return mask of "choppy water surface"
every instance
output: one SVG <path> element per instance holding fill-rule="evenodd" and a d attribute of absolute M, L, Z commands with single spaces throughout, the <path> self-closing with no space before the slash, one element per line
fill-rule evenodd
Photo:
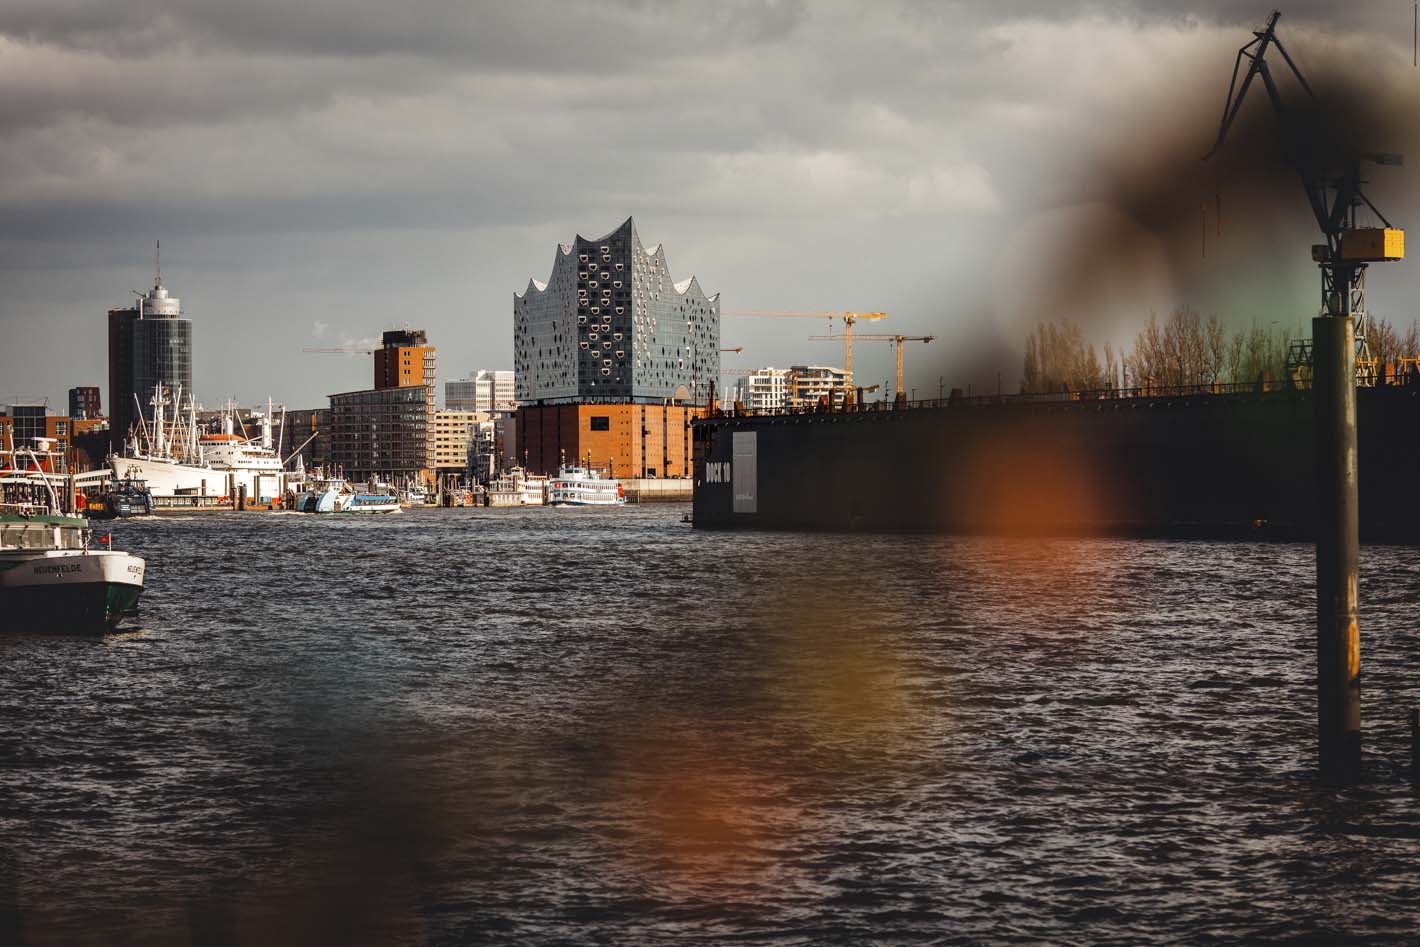
<path fill-rule="evenodd" d="M 1365 549 L 1363 662 L 1369 785 L 1344 793 L 1314 785 L 1312 555 L 1308 546 L 701 533 L 679 523 L 685 506 L 616 510 L 449 510 L 360 519 L 254 514 L 119 523 L 114 542 L 150 560 L 140 630 L 101 639 L 0 639 L 0 943 L 748 943 L 785 944 L 1411 940 L 1420 928 L 1420 805 L 1406 778 L 1406 708 L 1420 702 L 1420 570 L 1414 549 Z"/>

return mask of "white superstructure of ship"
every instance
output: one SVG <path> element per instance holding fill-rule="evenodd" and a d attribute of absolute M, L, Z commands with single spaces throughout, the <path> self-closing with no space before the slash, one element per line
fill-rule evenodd
<path fill-rule="evenodd" d="M 602 476 L 588 468 L 576 466 L 562 466 L 555 477 L 547 482 L 547 503 L 553 506 L 611 506 L 625 504 L 626 500 L 622 486 L 617 479 Z"/>
<path fill-rule="evenodd" d="M 139 428 L 125 445 L 124 450 L 109 457 L 109 465 L 115 480 L 143 480 L 154 497 L 171 497 L 183 495 L 206 495 L 219 496 L 225 493 L 227 478 L 203 460 L 198 443 L 195 407 L 190 397 L 187 402 L 188 422 L 182 423 L 182 390 L 171 393 L 161 385 L 156 385 L 150 403 L 153 409 L 151 424 L 143 419 L 141 408 L 138 414 Z"/>
<path fill-rule="evenodd" d="M 486 505 L 494 507 L 525 506 L 531 505 L 540 506 L 546 504 L 546 489 L 548 477 L 528 474 L 522 467 L 515 467 L 489 483 L 485 494 Z"/>
<path fill-rule="evenodd" d="M 269 402 L 265 412 L 253 411 L 251 417 L 259 431 L 251 437 L 230 403 L 224 413 L 220 433 L 201 433 L 196 420 L 196 407 L 189 396 L 185 406 L 185 424 L 181 389 L 171 401 L 162 386 L 156 386 L 152 400 L 153 424 L 141 420 L 138 434 L 123 453 L 111 456 L 109 462 L 115 479 L 143 479 L 154 497 L 205 496 L 236 498 L 241 492 L 251 501 L 264 502 L 283 496 L 285 463 L 273 445 L 274 412 Z M 174 421 L 168 422 L 168 409 L 171 405 Z"/>

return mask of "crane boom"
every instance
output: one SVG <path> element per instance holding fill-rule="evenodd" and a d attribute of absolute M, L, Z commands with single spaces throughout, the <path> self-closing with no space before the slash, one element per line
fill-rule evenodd
<path fill-rule="evenodd" d="M 936 336 L 911 336 L 896 334 L 866 334 L 857 336 L 857 341 L 888 342 L 894 344 L 896 351 L 896 395 L 899 401 L 905 399 L 903 354 L 903 343 L 908 341 L 928 343 L 933 342 Z M 811 336 L 809 340 L 838 340 L 840 336 L 828 335 L 826 336 Z"/>
<path fill-rule="evenodd" d="M 852 403 L 852 378 L 853 374 L 852 359 L 853 327 L 858 321 L 866 321 L 879 320 L 886 317 L 887 312 L 815 311 L 793 310 L 727 310 L 722 312 L 722 316 L 773 317 L 802 317 L 825 318 L 830 320 L 843 319 L 845 330 L 842 337 L 845 349 L 844 360 L 845 377 L 844 382 L 845 403 Z"/>
<path fill-rule="evenodd" d="M 1274 10 L 1262 30 L 1254 32 L 1254 39 L 1239 49 L 1215 144 L 1206 157 L 1210 157 L 1222 148 L 1254 78 L 1260 76 L 1284 135 L 1288 159 L 1300 177 L 1311 210 L 1325 243 L 1312 246 L 1312 259 L 1318 264 L 1322 278 L 1322 310 L 1329 316 L 1354 318 L 1357 364 L 1364 384 L 1375 378 L 1366 342 L 1365 275 L 1368 263 L 1399 260 L 1404 258 L 1404 231 L 1394 227 L 1363 192 L 1359 166 L 1362 159 L 1379 164 L 1401 164 L 1400 155 L 1373 153 L 1342 157 L 1339 173 L 1330 178 L 1325 163 L 1331 156 L 1320 153 L 1321 129 L 1313 90 L 1275 33 L 1281 13 Z M 1301 116 L 1287 109 L 1264 56 L 1275 46 L 1313 106 L 1311 112 Z M 1356 213 L 1364 205 L 1381 220 L 1383 227 L 1357 227 Z M 1237 78 L 1245 58 L 1251 63 L 1240 84 Z"/>

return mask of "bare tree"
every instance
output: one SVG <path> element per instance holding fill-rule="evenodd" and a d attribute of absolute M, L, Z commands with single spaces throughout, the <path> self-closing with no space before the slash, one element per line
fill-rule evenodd
<path fill-rule="evenodd" d="M 1072 323 L 1064 322 L 1060 324 L 1041 323 L 1027 340 L 1022 382 L 1022 390 L 1028 392 L 1049 392 L 1099 389 L 1104 384 L 1104 373 L 1094 346 L 1089 343 L 1080 327 Z"/>

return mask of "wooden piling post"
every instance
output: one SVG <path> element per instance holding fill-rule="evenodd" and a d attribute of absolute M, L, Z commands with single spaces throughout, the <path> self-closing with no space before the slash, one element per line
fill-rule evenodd
<path fill-rule="evenodd" d="M 1349 316 L 1320 316 L 1313 320 L 1313 376 L 1314 446 L 1317 498 L 1316 521 L 1318 743 L 1320 773 L 1324 781 L 1342 785 L 1359 782 L 1361 765 L 1358 598 L 1359 560 L 1356 414 L 1356 380 L 1353 319 Z"/>

